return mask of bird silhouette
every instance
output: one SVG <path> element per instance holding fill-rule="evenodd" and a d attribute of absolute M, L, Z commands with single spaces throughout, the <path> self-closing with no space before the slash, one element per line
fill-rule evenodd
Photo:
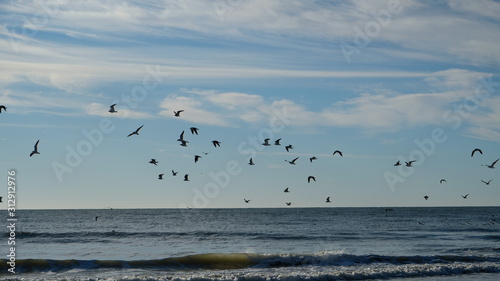
<path fill-rule="evenodd" d="M 187 145 L 188 141 L 182 140 L 180 146 L 187 147 Z"/>
<path fill-rule="evenodd" d="M 485 164 L 481 166 L 485 166 L 491 169 L 494 169 L 494 165 L 500 160 L 498 159 L 496 160 L 490 165 L 487 165 Z"/>
<path fill-rule="evenodd" d="M 0 203 L 4 202 L 2 201 L 3 197 L 1 195 L 0 198 Z"/>
<path fill-rule="evenodd" d="M 163 180 L 163 175 L 165 174 L 161 173 L 163 174 L 159 174 L 158 177 L 159 180 Z"/>
<path fill-rule="evenodd" d="M 296 163 L 295 164 L 296 160 L 300 157 L 298 157 L 294 158 L 292 161 L 284 160 L 287 162 L 292 165 L 295 165 Z"/>
<path fill-rule="evenodd" d="M 114 104 L 110 105 L 110 107 L 109 112 L 112 113 L 117 113 L 117 111 L 115 109 L 116 104 Z"/>
<path fill-rule="evenodd" d="M 429 196 L 428 197 L 427 195 L 423 197 L 425 200 L 428 200 Z"/>
<path fill-rule="evenodd" d="M 271 138 L 266 138 L 262 144 L 264 146 L 269 146 L 272 144 L 269 143 L 270 139 Z"/>
<path fill-rule="evenodd" d="M 412 163 L 416 162 L 416 160 L 411 160 L 413 161 L 405 162 L 406 163 L 406 167 L 412 167 Z"/>
<path fill-rule="evenodd" d="M 180 117 L 180 114 L 185 110 L 180 110 L 176 111 L 172 111 L 174 112 L 174 116 L 176 117 Z"/>
<path fill-rule="evenodd" d="M 483 180 L 480 181 L 487 185 L 489 185 L 492 180 L 492 179 L 488 181 L 487 182 Z"/>
<path fill-rule="evenodd" d="M 2 110 L 6 111 L 7 107 L 6 109 L 6 106 L 2 105 L 0 105 L 0 112 L 1 114 Z"/>
<path fill-rule="evenodd" d="M 478 152 L 482 155 L 483 154 L 481 149 L 477 148 L 476 148 L 472 151 L 471 156 L 472 157 L 473 157 L 476 151 L 477 152 Z"/>
<path fill-rule="evenodd" d="M 440 183 L 447 182 L 445 179 L 441 179 L 440 182 Z"/>
<path fill-rule="evenodd" d="M 174 170 L 170 171 L 172 172 L 172 176 L 177 176 L 178 172 L 175 172 Z"/>
<path fill-rule="evenodd" d="M 289 193 L 290 192 L 288 186 L 284 191 L 285 193 Z"/>
<path fill-rule="evenodd" d="M 331 197 L 327 197 L 325 202 L 327 203 L 331 203 L 330 198 Z"/>
<path fill-rule="evenodd" d="M 310 162 L 312 163 L 313 160 L 317 160 L 317 157 L 313 156 L 314 157 L 309 158 Z"/>
<path fill-rule="evenodd" d="M 182 141 L 186 141 L 184 139 L 184 131 L 182 131 L 177 141 L 184 142 Z"/>
<path fill-rule="evenodd" d="M 190 130 L 192 134 L 194 134 L 198 135 L 198 131 L 199 129 L 195 127 L 191 127 Z"/>
<path fill-rule="evenodd" d="M 338 150 L 335 150 L 333 153 L 333 155 L 337 154 L 337 153 L 341 156 L 343 156 L 342 152 Z"/>
<path fill-rule="evenodd" d="M 282 145 L 280 144 L 281 138 L 280 138 L 276 140 L 275 139 L 274 145 L 278 146 Z"/>
<path fill-rule="evenodd" d="M 397 161 L 394 165 L 394 166 L 398 166 L 403 165 L 399 162 L 401 161 Z"/>
<path fill-rule="evenodd" d="M 189 181 L 189 174 L 185 174 L 184 177 L 184 181 Z"/>
<path fill-rule="evenodd" d="M 468 194 L 464 195 L 461 195 L 463 199 L 468 199 L 466 198 L 470 195 Z"/>
<path fill-rule="evenodd" d="M 155 159 L 151 159 L 149 162 L 150 164 L 154 164 L 156 167 L 157 165 L 159 162 Z"/>
<path fill-rule="evenodd" d="M 248 203 L 252 200 L 248 199 L 250 200 L 244 199 L 245 204 L 246 203 Z"/>
<path fill-rule="evenodd" d="M 38 151 L 38 147 L 39 141 L 38 139 L 34 146 L 34 150 L 30 153 L 30 157 L 34 155 L 35 154 L 40 154 Z"/>
<path fill-rule="evenodd" d="M 214 146 L 215 147 L 220 147 L 220 142 L 216 140 L 213 140 L 212 143 Z"/>
<path fill-rule="evenodd" d="M 249 161 L 249 163 L 247 164 L 251 165 L 255 165 L 252 158 L 250 158 Z"/>
<path fill-rule="evenodd" d="M 201 156 L 197 155 L 195 155 L 194 158 L 194 162 L 197 163 L 200 158 L 203 158 Z"/>
<path fill-rule="evenodd" d="M 285 146 L 286 151 L 289 152 L 289 150 L 295 148 L 291 145 L 286 145 L 288 146 Z"/>
<path fill-rule="evenodd" d="M 142 125 L 133 132 L 131 133 L 126 137 L 129 137 L 133 135 L 139 135 L 139 131 L 141 130 L 144 125 Z"/>
<path fill-rule="evenodd" d="M 293 203 L 291 202 L 286 202 L 286 205 L 289 206 Z"/>
<path fill-rule="evenodd" d="M 308 179 L 308 183 L 312 182 L 311 181 L 312 179 L 315 183 L 316 181 L 316 180 L 314 176 L 309 176 Z"/>

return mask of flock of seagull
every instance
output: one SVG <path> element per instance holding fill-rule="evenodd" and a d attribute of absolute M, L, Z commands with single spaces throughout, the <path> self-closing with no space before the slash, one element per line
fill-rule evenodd
<path fill-rule="evenodd" d="M 180 146 L 187 147 L 189 142 L 184 137 L 184 131 L 182 131 L 177 141 L 180 142 Z M 31 158 L 33 155 L 40 154 L 38 147 L 40 140 L 37 140 L 32 151 L 29 155 Z M 128 137 L 137 136 L 144 125 L 142 125 L 126 136 Z M 494 169 L 496 164 L 500 159 L 498 159 L 490 164 L 483 164 L 480 166 L 486 166 L 487 168 Z M 111 104 L 108 112 L 113 114 L 118 112 L 115 108 L 116 104 Z M 295 165 L 299 157 L 289 160 L 285 159 L 285 161 L 291 165 Z M 199 128 L 191 127 L 190 131 L 192 135 L 198 135 Z M 262 144 L 264 146 L 271 146 L 271 138 L 266 138 Z M 483 154 L 482 150 L 476 147 L 471 154 L 472 158 L 476 153 Z M 307 183 L 316 182 L 316 178 L 312 175 L 307 178 Z M 212 144 L 216 148 L 221 146 L 221 142 L 213 139 Z M 405 167 L 413 167 L 412 164 L 416 162 L 416 160 L 411 160 L 405 163 Z M 181 117 L 181 113 L 185 110 L 180 110 L 176 111 L 173 111 L 175 117 Z M 342 157 L 344 156 L 340 150 L 334 150 L 333 156 L 338 155 Z M 281 138 L 274 140 L 274 146 L 281 146 Z M 194 163 L 197 163 L 203 156 L 198 155 L 194 155 Z M 290 144 L 285 146 L 285 150 L 288 152 L 295 147 Z M 149 163 L 157 166 L 159 162 L 155 159 L 151 159 Z M 0 105 L 0 114 L 2 111 L 7 112 L 7 107 L 3 105 Z M 487 181 L 482 180 L 480 181 L 486 185 L 490 185 L 493 179 Z M 313 156 L 308 159 L 311 163 L 319 158 Z M 255 165 L 253 158 L 250 158 L 248 164 L 252 166 Z M 164 173 L 158 174 L 158 180 L 163 180 Z M 184 174 L 184 181 L 189 181 L 189 174 Z M 398 160 L 393 166 L 399 166 L 404 165 Z M 171 172 L 172 176 L 177 176 L 178 172 L 172 170 Z M 327 203 L 331 203 L 331 197 L 327 197 L 325 201 Z M 426 195 L 422 197 L 427 201 L 431 196 Z M 446 179 L 441 179 L 439 183 L 447 183 Z M 250 203 L 251 200 L 243 198 L 245 203 Z M 464 199 L 468 198 L 469 194 L 460 196 Z M 290 192 L 288 187 L 284 190 L 285 194 Z M 293 202 L 285 202 L 286 206 L 290 206 Z M 2 202 L 2 197 L 0 197 L 0 202 Z M 209 154 L 204 152 L 205 155 Z"/>

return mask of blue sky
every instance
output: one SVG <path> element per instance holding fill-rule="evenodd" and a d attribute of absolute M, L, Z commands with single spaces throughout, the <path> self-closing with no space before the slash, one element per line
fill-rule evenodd
<path fill-rule="evenodd" d="M 7 180 L 7 170 L 17 169 L 18 208 L 85 208 L 286 207 L 285 202 L 292 202 L 291 207 L 424 206 L 465 206 L 498 205 L 500 196 L 498 170 L 484 167 L 500 157 L 500 48 L 500 3 L 493 1 L 268 1 L 59 1 L 5 1 L 0 4 L 0 103 L 8 108 L 0 113 L 0 164 Z M 282 146 L 262 146 L 264 138 L 281 139 Z M 416 160 L 411 168 L 392 166 L 398 161 Z M 189 147 L 181 147 L 177 141 L 183 130 Z M 38 139 L 40 154 L 28 157 Z M 482 149 L 484 155 L 469 156 L 474 147 Z M 126 137 L 143 124 L 139 136 Z M 192 135 L 188 129 L 193 126 L 199 128 L 199 135 Z M 331 155 L 334 150 L 342 150 L 344 157 Z M 299 156 L 295 166 L 284 162 Z M 148 163 L 152 157 L 159 161 L 158 167 Z M 220 140 L 221 147 L 213 147 L 211 140 Z M 316 176 L 316 182 L 306 183 L 309 175 Z M 107 112 L 114 102 L 118 113 Z M 198 163 L 194 163 L 194 154 L 203 156 Z M 190 182 L 182 181 L 183 174 L 189 174 Z M 172 111 L 185 110 L 179 118 Z M 288 152 L 284 149 L 289 143 L 295 147 Z M 171 169 L 180 172 L 176 177 L 171 175 Z M 158 180 L 159 173 L 165 173 L 164 180 Z M 247 165 L 251 156 L 256 165 Z M 0 193 L 6 199 L 7 188 Z M 324 203 L 329 195 L 333 203 Z M 481 182 L 492 179 L 490 186 Z M 288 186 L 291 193 L 282 192 Z"/>

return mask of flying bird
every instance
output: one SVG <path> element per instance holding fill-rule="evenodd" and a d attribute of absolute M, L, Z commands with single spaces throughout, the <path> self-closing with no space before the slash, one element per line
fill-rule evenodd
<path fill-rule="evenodd" d="M 467 195 L 461 195 L 463 199 L 467 199 L 467 198 L 469 194 L 465 194 Z"/>
<path fill-rule="evenodd" d="M 394 166 L 398 166 L 403 165 L 399 162 L 401 161 L 397 161 L 394 165 Z"/>
<path fill-rule="evenodd" d="M 325 202 L 327 203 L 331 203 L 330 198 L 331 197 L 327 197 Z"/>
<path fill-rule="evenodd" d="M 295 165 L 296 163 L 295 164 L 296 160 L 300 157 L 298 157 L 294 158 L 292 161 L 284 160 L 287 162 L 292 165 Z"/>
<path fill-rule="evenodd" d="M 286 205 L 289 206 L 293 203 L 291 202 L 286 202 Z"/>
<path fill-rule="evenodd" d="M 131 133 L 126 137 L 129 137 L 133 135 L 139 135 L 139 131 L 141 130 L 144 125 L 142 125 L 133 132 Z"/>
<path fill-rule="evenodd" d="M 172 176 L 175 176 L 179 173 L 174 171 L 174 170 L 170 171 L 172 172 Z"/>
<path fill-rule="evenodd" d="M 182 131 L 177 141 L 183 142 L 184 140 L 184 131 Z"/>
<path fill-rule="evenodd" d="M 472 151 L 471 156 L 472 157 L 473 157 L 475 152 L 478 152 L 482 155 L 483 154 L 481 150 L 482 149 L 476 148 Z"/>
<path fill-rule="evenodd" d="M 34 150 L 30 153 L 30 157 L 34 155 L 35 154 L 40 154 L 38 151 L 38 147 L 39 141 L 38 139 L 34 146 Z"/>
<path fill-rule="evenodd" d="M 189 174 L 185 174 L 184 177 L 184 181 L 189 181 Z"/>
<path fill-rule="evenodd" d="M 337 152 L 340 156 L 343 156 L 342 152 L 338 150 L 335 150 L 333 153 L 334 156 Z"/>
<path fill-rule="evenodd" d="M 425 200 L 428 200 L 429 196 L 428 197 L 427 195 L 423 197 Z"/>
<path fill-rule="evenodd" d="M 490 165 L 483 165 L 481 166 L 485 166 L 489 168 L 494 169 L 494 165 L 500 160 L 498 159 L 496 160 Z"/>
<path fill-rule="evenodd" d="M 314 156 L 309 159 L 312 164 L 313 159 L 314 160 L 317 160 L 317 157 Z"/>
<path fill-rule="evenodd" d="M 190 130 L 192 134 L 194 134 L 198 135 L 198 131 L 199 129 L 195 127 L 191 127 Z"/>
<path fill-rule="evenodd" d="M 288 146 L 285 146 L 286 151 L 289 152 L 289 150 L 295 148 L 291 145 L 286 145 Z"/>
<path fill-rule="evenodd" d="M 274 145 L 278 146 L 282 145 L 280 144 L 281 138 L 280 138 L 276 140 L 275 139 Z"/>
<path fill-rule="evenodd" d="M 245 204 L 246 203 L 248 203 L 252 200 L 248 199 L 250 200 L 244 199 Z"/>
<path fill-rule="evenodd" d="M 483 180 L 480 181 L 487 185 L 489 185 L 492 180 L 492 179 L 488 181 L 487 182 Z"/>
<path fill-rule="evenodd" d="M 220 147 L 220 142 L 216 140 L 213 140 L 212 143 L 214 146 L 215 147 Z"/>
<path fill-rule="evenodd" d="M 153 164 L 157 166 L 158 162 L 159 163 L 156 159 L 152 159 L 148 162 L 151 164 Z"/>
<path fill-rule="evenodd" d="M 198 162 L 199 159 L 202 158 L 201 156 L 197 155 L 195 155 L 194 158 L 195 163 Z"/>
<path fill-rule="evenodd" d="M 445 179 L 441 179 L 440 182 L 440 183 L 447 182 Z"/>
<path fill-rule="evenodd" d="M 180 110 L 178 111 L 172 111 L 174 112 L 174 116 L 176 117 L 180 117 L 180 113 L 181 113 L 185 110 Z"/>
<path fill-rule="evenodd" d="M 270 142 L 269 144 L 270 138 L 266 138 L 265 140 L 264 138 L 264 143 L 261 144 L 264 146 L 270 146 Z"/>
<path fill-rule="evenodd" d="M 111 105 L 110 106 L 109 112 L 112 113 L 117 113 L 117 111 L 115 109 L 116 103 Z"/>
<path fill-rule="evenodd" d="M 2 108 L 5 112 L 6 110 L 6 106 L 2 105 L 0 105 L 0 113 L 2 112 Z"/>
<path fill-rule="evenodd" d="M 309 176 L 308 179 L 308 183 L 312 182 L 311 181 L 311 180 L 315 180 L 313 181 L 316 182 L 316 180 L 314 176 Z"/>
<path fill-rule="evenodd" d="M 163 175 L 165 174 L 161 173 L 163 174 L 159 174 L 158 177 L 159 180 L 163 180 Z"/>
<path fill-rule="evenodd" d="M 0 196 L 0 203 L 4 202 L 2 201 L 3 197 Z"/>
<path fill-rule="evenodd" d="M 188 141 L 182 140 L 180 145 L 184 147 L 188 147 L 187 146 Z"/>
<path fill-rule="evenodd" d="M 251 165 L 255 165 L 252 158 L 250 158 L 249 161 L 249 163 L 247 164 Z"/>
<path fill-rule="evenodd" d="M 287 187 L 284 191 L 285 193 L 289 193 L 289 188 Z"/>
<path fill-rule="evenodd" d="M 411 160 L 413 161 L 405 162 L 406 163 L 406 167 L 412 167 L 412 163 L 416 162 L 416 160 Z"/>

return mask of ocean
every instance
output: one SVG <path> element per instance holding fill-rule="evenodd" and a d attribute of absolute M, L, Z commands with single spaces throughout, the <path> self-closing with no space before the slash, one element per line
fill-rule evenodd
<path fill-rule="evenodd" d="M 288 208 L 209 209 L 121 209 L 65 210 L 18 210 L 15 233 L 15 274 L 9 264 L 10 246 L 6 245 L 12 234 L 4 226 L 2 248 L 3 261 L 0 267 L 0 280 L 99 280 L 103 281 L 136 280 L 150 281 L 163 280 L 408 280 L 416 281 L 431 280 L 478 280 L 487 281 L 500 280 L 500 207 L 369 208 Z"/>

